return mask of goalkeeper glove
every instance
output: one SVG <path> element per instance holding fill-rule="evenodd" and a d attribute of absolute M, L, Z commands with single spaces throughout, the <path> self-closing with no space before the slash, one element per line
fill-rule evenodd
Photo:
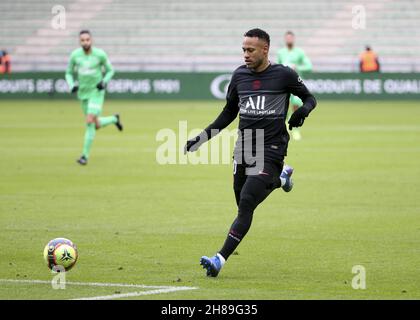
<path fill-rule="evenodd" d="M 98 86 L 96 86 L 98 90 L 102 90 L 105 89 L 105 85 L 102 80 L 101 82 L 96 85 Z"/>
<path fill-rule="evenodd" d="M 77 92 L 79 87 L 77 86 L 79 85 L 77 85 L 73 86 L 73 88 L 71 89 L 71 93 L 73 93 Z"/>
<path fill-rule="evenodd" d="M 203 143 L 207 142 L 209 138 L 208 137 L 206 131 L 202 131 L 199 135 L 192 139 L 188 140 L 184 148 L 184 154 L 186 154 L 188 152 L 193 152 L 197 150 Z"/>
<path fill-rule="evenodd" d="M 303 125 L 305 119 L 309 114 L 309 110 L 304 107 L 299 107 L 291 116 L 288 122 L 289 126 L 289 130 L 292 130 L 293 127 L 299 127 Z"/>
<path fill-rule="evenodd" d="M 201 144 L 199 144 L 200 138 L 201 137 L 197 136 L 195 138 L 188 140 L 184 148 L 184 154 L 186 154 L 188 152 L 193 152 L 197 150 Z"/>

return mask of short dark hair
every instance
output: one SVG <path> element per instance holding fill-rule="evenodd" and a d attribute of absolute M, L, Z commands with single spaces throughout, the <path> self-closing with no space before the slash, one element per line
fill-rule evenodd
<path fill-rule="evenodd" d="M 79 36 L 83 34 L 87 34 L 91 35 L 90 31 L 86 29 L 82 30 L 81 30 L 79 34 Z"/>
<path fill-rule="evenodd" d="M 270 45 L 270 37 L 268 33 L 263 30 L 258 28 L 255 28 L 248 31 L 243 35 L 246 37 L 256 37 L 263 40 L 267 42 L 268 45 Z"/>
<path fill-rule="evenodd" d="M 295 35 L 292 31 L 288 30 L 289 31 L 286 31 L 285 35 L 290 35 L 295 36 Z"/>

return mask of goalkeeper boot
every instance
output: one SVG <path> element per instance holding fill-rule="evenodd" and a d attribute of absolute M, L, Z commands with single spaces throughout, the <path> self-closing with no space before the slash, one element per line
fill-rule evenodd
<path fill-rule="evenodd" d="M 200 265 L 202 265 L 204 269 L 208 270 L 207 271 L 207 276 L 216 277 L 219 273 L 223 265 L 223 263 L 221 259 L 218 254 L 210 258 L 206 256 L 201 257 L 200 261 Z"/>
<path fill-rule="evenodd" d="M 116 121 L 115 125 L 119 131 L 123 131 L 123 126 L 120 119 L 120 115 L 118 114 L 113 115 L 117 118 L 117 123 Z"/>
<path fill-rule="evenodd" d="M 289 192 L 292 190 L 293 186 L 293 181 L 291 176 L 292 176 L 294 169 L 291 167 L 287 165 L 285 165 L 280 176 L 280 179 L 282 183 L 282 188 L 285 192 Z"/>
<path fill-rule="evenodd" d="M 80 165 L 87 165 L 88 161 L 86 157 L 82 155 L 77 161 Z"/>

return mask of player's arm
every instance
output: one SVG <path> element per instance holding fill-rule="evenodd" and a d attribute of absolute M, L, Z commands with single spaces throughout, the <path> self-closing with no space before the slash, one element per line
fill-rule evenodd
<path fill-rule="evenodd" d="M 76 84 L 75 86 L 74 75 L 74 69 L 76 64 L 74 55 L 72 53 L 71 55 L 68 64 L 65 74 L 65 78 L 68 85 L 68 86 L 73 94 L 75 92 L 78 90 L 78 86 Z"/>
<path fill-rule="evenodd" d="M 105 72 L 104 76 L 101 82 L 97 84 L 97 88 L 100 90 L 104 89 L 113 76 L 115 72 L 111 63 L 106 53 L 104 51 L 102 58 L 102 64 L 104 68 Z"/>
<path fill-rule="evenodd" d="M 229 86 L 226 100 L 226 104 L 222 111 L 214 121 L 202 131 L 199 135 L 192 139 L 188 140 L 186 144 L 184 149 L 184 153 L 196 151 L 201 145 L 215 136 L 222 130 L 235 120 L 239 111 L 239 105 L 238 107 L 239 99 L 238 94 L 236 90 L 236 86 L 233 80 L 232 80 Z"/>
<path fill-rule="evenodd" d="M 292 115 L 288 121 L 290 130 L 294 127 L 299 127 L 303 125 L 305 119 L 316 106 L 317 102 L 315 98 L 309 91 L 305 85 L 302 80 L 294 70 L 288 68 L 287 81 L 287 88 L 290 93 L 294 95 L 299 97 L 302 101 L 303 105 L 296 110 Z"/>
<path fill-rule="evenodd" d="M 296 70 L 298 73 L 311 72 L 312 70 L 312 64 L 309 58 L 304 52 L 305 51 L 301 51 L 300 60 L 300 61 L 299 65 L 296 66 Z"/>

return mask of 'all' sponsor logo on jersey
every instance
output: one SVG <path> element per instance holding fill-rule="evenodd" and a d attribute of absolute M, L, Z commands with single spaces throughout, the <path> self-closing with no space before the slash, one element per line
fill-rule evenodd
<path fill-rule="evenodd" d="M 255 103 L 253 97 L 249 97 L 247 102 L 245 106 L 245 109 L 247 109 L 250 107 L 254 110 L 264 110 L 265 108 L 265 96 L 258 96 L 257 95 Z"/>

